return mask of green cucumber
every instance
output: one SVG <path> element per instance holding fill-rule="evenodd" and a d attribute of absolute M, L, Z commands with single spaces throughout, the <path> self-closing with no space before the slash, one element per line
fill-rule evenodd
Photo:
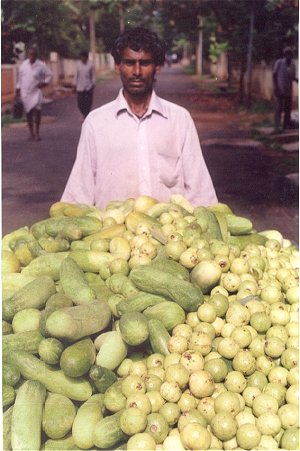
<path fill-rule="evenodd" d="M 130 272 L 129 277 L 137 288 L 143 291 L 154 294 L 165 296 L 175 302 L 188 312 L 197 310 L 199 306 L 203 301 L 203 295 L 199 287 L 197 287 L 190 282 L 178 279 L 178 277 L 166 272 L 164 272 L 150 265 L 146 265 L 134 268 Z"/>
<path fill-rule="evenodd" d="M 105 393 L 105 392 L 117 379 L 115 372 L 109 369 L 102 367 L 98 365 L 94 364 L 90 369 L 89 372 L 89 377 L 92 381 L 94 385 L 99 393 Z"/>
<path fill-rule="evenodd" d="M 93 441 L 96 446 L 101 449 L 112 449 L 113 446 L 117 444 L 121 440 L 125 440 L 126 436 L 122 430 L 120 424 L 120 417 L 123 411 L 120 411 L 104 418 L 97 423 L 95 427 L 93 437 Z"/>
<path fill-rule="evenodd" d="M 11 430 L 11 442 L 13 450 L 39 450 L 41 446 L 42 416 L 46 394 L 46 390 L 42 383 L 35 380 L 29 380 L 24 382 L 18 390 L 12 415 Z"/>
<path fill-rule="evenodd" d="M 148 323 L 149 331 L 149 339 L 151 347 L 154 353 L 159 353 L 163 355 L 167 355 L 171 353 L 168 348 L 168 342 L 171 337 L 166 328 L 163 324 L 159 319 L 149 319 Z"/>
<path fill-rule="evenodd" d="M 60 359 L 60 367 L 63 371 L 65 375 L 72 377 L 78 377 L 82 376 L 87 373 L 95 361 L 96 355 L 96 350 L 94 344 L 90 338 L 85 338 L 65 348 L 62 353 Z"/>
<path fill-rule="evenodd" d="M 75 406 L 71 400 L 65 396 L 60 394 L 54 393 L 48 393 L 45 403 L 43 413 L 43 419 L 42 424 L 43 430 L 49 438 L 53 439 L 57 439 L 62 438 L 71 431 L 73 422 L 76 414 L 76 410 Z"/>
<path fill-rule="evenodd" d="M 138 312 L 142 312 L 148 307 L 158 304 L 167 300 L 167 299 L 162 296 L 160 296 L 153 294 L 144 292 L 140 292 L 136 294 L 125 299 L 120 301 L 117 305 L 117 313 L 120 315 L 134 311 Z"/>
<path fill-rule="evenodd" d="M 75 444 L 81 449 L 91 449 L 94 445 L 93 434 L 97 423 L 103 418 L 103 414 L 104 408 L 103 409 L 104 394 L 94 394 L 85 402 L 81 405 L 77 411 L 72 427 L 72 434 Z"/>
<path fill-rule="evenodd" d="M 62 308 L 52 313 L 48 318 L 46 322 L 46 328 L 51 336 L 60 339 L 65 339 L 69 341 L 76 341 L 82 338 L 99 332 L 108 326 L 111 318 L 111 312 L 107 302 L 99 300 L 86 304 L 70 307 Z"/>
<path fill-rule="evenodd" d="M 14 294 L 10 298 L 5 300 L 2 305 L 3 319 L 7 321 L 11 321 L 16 313 L 24 309 L 29 308 L 34 308 L 38 309 L 43 307 L 50 296 L 56 292 L 56 287 L 54 282 L 52 278 L 48 276 L 42 276 L 38 277 L 21 288 Z"/>
<path fill-rule="evenodd" d="M 95 291 L 90 287 L 88 282 L 85 277 L 83 271 L 73 259 L 67 256 L 62 262 L 60 270 L 60 281 L 63 291 L 65 295 L 72 299 L 75 305 L 78 305 L 92 302 L 96 297 Z"/>
<path fill-rule="evenodd" d="M 176 325 L 181 324 L 185 322 L 185 313 L 184 309 L 174 302 L 170 301 L 166 301 L 159 304 L 146 308 L 143 313 L 146 318 L 151 319 L 149 318 L 159 319 L 164 325 L 168 331 L 171 331 Z M 123 315 L 120 320 L 121 323 Z"/>
<path fill-rule="evenodd" d="M 92 393 L 92 387 L 88 380 L 80 377 L 76 378 L 72 378 L 65 375 L 62 370 L 58 370 L 45 363 L 34 356 L 24 351 L 16 351 L 11 354 L 11 361 L 19 370 L 23 378 L 40 382 L 49 391 L 64 395 L 73 400 L 84 401 L 90 397 Z"/>

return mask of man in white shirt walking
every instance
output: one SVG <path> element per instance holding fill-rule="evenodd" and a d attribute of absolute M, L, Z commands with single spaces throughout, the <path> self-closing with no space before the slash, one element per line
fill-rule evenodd
<path fill-rule="evenodd" d="M 28 57 L 21 65 L 19 69 L 16 94 L 16 98 L 21 98 L 25 111 L 30 133 L 30 139 L 38 141 L 41 139 L 39 134 L 41 119 L 41 112 L 43 96 L 41 89 L 48 85 L 52 78 L 52 73 L 45 63 L 38 59 L 38 52 L 36 47 L 33 46 L 28 49 Z"/>
<path fill-rule="evenodd" d="M 154 32 L 144 28 L 135 28 L 123 32 L 116 40 L 112 52 L 117 72 L 120 76 L 123 86 L 115 100 L 92 111 L 84 121 L 78 146 L 76 159 L 62 197 L 62 201 L 83 203 L 104 208 L 110 200 L 124 200 L 141 195 L 149 195 L 161 201 L 169 201 L 171 194 L 181 194 L 194 205 L 208 205 L 216 203 L 217 199 L 210 175 L 203 157 L 196 128 L 189 112 L 180 106 L 158 97 L 153 89 L 154 80 L 165 60 L 165 45 Z"/>
<path fill-rule="evenodd" d="M 94 68 L 92 64 L 88 59 L 88 52 L 82 51 L 80 54 L 80 59 L 77 63 L 75 78 L 75 83 L 77 95 L 77 101 L 78 107 L 80 111 L 84 118 L 87 116 L 90 111 L 92 106 L 93 96 L 93 91 L 96 81 L 96 77 Z"/>

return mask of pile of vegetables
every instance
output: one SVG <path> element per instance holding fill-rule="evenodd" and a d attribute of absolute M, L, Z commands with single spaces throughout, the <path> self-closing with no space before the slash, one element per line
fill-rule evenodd
<path fill-rule="evenodd" d="M 109 203 L 104 210 L 86 205 L 58 202 L 51 205 L 48 218 L 5 235 L 2 240 L 2 342 L 3 450 L 72 450 L 121 449 L 126 450 L 299 449 L 298 401 L 299 353 L 299 253 L 297 248 L 276 230 L 256 232 L 251 221 L 234 213 L 229 206 L 221 203 L 208 207 L 194 207 L 180 195 L 172 195 L 169 202 L 160 202 L 148 196 Z"/>

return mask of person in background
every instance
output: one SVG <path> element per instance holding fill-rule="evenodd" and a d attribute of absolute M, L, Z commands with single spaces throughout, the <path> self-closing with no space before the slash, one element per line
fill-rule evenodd
<path fill-rule="evenodd" d="M 93 92 L 96 81 L 96 77 L 94 67 L 92 63 L 88 59 L 88 52 L 83 50 L 80 54 L 80 60 L 77 62 L 75 78 L 75 83 L 77 95 L 77 101 L 78 107 L 81 113 L 84 118 L 88 115 L 90 111 L 92 106 L 93 96 Z"/>
<path fill-rule="evenodd" d="M 119 75 L 123 86 L 120 90 L 116 99 L 92 111 L 83 122 L 76 159 L 62 196 L 62 201 L 73 203 L 83 203 L 103 208 L 111 200 L 124 200 L 142 195 L 151 196 L 161 201 L 169 201 L 171 194 L 181 194 L 194 205 L 208 205 L 217 203 L 217 198 L 210 175 L 203 157 L 196 128 L 190 114 L 185 108 L 158 97 L 153 88 L 156 78 L 165 62 L 165 44 L 155 33 L 148 29 L 139 27 L 123 31 L 115 42 L 111 52 L 115 62 L 116 71 Z"/>
<path fill-rule="evenodd" d="M 285 47 L 283 54 L 283 58 L 276 60 L 273 70 L 273 74 L 274 92 L 276 100 L 274 121 L 275 123 L 275 131 L 278 132 L 280 131 L 282 112 L 283 114 L 283 129 L 293 128 L 291 119 L 292 99 L 292 95 L 293 81 L 299 81 L 296 77 L 296 68 L 294 62 L 292 61 L 293 55 L 292 49 L 289 47 Z"/>
<path fill-rule="evenodd" d="M 30 140 L 40 141 L 40 131 L 41 115 L 43 95 L 41 89 L 47 86 L 52 81 L 52 73 L 45 63 L 38 59 L 38 52 L 37 47 L 31 46 L 28 50 L 27 54 L 28 56 L 26 60 L 20 65 L 17 82 L 16 98 L 22 100 L 30 133 Z"/>

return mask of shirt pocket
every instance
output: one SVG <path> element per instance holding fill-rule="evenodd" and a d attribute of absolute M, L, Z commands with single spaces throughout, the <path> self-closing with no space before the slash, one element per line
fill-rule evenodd
<path fill-rule="evenodd" d="M 170 188 L 176 185 L 178 181 L 179 176 L 178 172 L 179 156 L 178 156 L 170 151 L 166 150 L 160 150 L 157 156 L 159 176 L 159 180 L 166 186 Z"/>

